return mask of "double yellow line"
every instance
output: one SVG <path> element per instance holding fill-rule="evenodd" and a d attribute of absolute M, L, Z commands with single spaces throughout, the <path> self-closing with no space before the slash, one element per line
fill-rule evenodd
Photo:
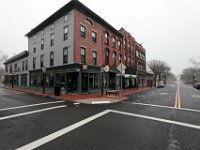
<path fill-rule="evenodd" d="M 176 95 L 175 98 L 175 102 L 174 107 L 177 108 L 181 108 L 181 104 L 180 95 L 180 89 L 177 85 Z"/>

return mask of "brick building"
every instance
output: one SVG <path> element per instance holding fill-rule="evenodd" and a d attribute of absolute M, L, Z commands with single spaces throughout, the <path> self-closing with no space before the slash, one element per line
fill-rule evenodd
<path fill-rule="evenodd" d="M 14 76 L 18 75 L 18 81 L 21 82 L 22 76 L 26 76 L 27 81 L 25 85 L 32 86 L 41 86 L 45 81 L 45 86 L 52 87 L 59 84 L 67 92 L 74 92 L 76 93 L 92 91 L 99 91 L 102 87 L 105 89 L 120 89 L 121 81 L 123 82 L 123 88 L 130 88 L 135 87 L 138 82 L 140 86 L 145 85 L 145 80 L 144 76 L 146 71 L 146 53 L 142 45 L 137 43 L 132 35 L 124 29 L 117 30 L 95 13 L 77 0 L 72 0 L 41 23 L 25 35 L 28 37 L 28 52 L 23 58 L 17 57 L 12 61 L 17 60 L 23 65 L 23 59 L 27 59 L 28 70 L 25 74 L 19 70 L 15 72 Z M 121 79 L 121 74 L 117 67 L 122 62 L 126 67 L 122 80 Z M 43 75 L 42 68 L 46 67 L 45 78 L 44 82 L 42 75 Z M 4 62 L 6 67 L 12 66 L 11 61 Z M 13 75 L 12 71 L 6 73 L 7 78 Z M 102 70 L 105 66 L 109 66 L 109 71 Z"/>

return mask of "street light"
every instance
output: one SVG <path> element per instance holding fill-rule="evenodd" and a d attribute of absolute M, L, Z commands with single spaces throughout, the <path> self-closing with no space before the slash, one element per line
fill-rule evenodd
<path fill-rule="evenodd" d="M 46 70 L 45 65 L 42 69 L 43 75 L 43 95 L 45 92 L 45 76 Z"/>

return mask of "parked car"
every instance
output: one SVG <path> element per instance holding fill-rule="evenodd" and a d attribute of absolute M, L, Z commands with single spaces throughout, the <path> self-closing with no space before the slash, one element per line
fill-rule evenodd
<path fill-rule="evenodd" d="M 196 82 L 193 86 L 195 88 L 200 90 L 200 82 Z"/>
<path fill-rule="evenodd" d="M 159 82 L 157 87 L 160 88 L 164 88 L 165 85 L 163 81 L 161 81 Z"/>

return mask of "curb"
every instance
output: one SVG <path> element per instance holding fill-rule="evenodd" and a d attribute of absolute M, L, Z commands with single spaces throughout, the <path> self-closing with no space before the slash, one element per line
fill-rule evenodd
<path fill-rule="evenodd" d="M 112 101 L 110 100 L 109 102 L 105 100 L 104 99 L 101 104 L 101 101 L 96 101 L 96 102 L 97 103 L 93 103 L 91 102 L 95 102 L 95 99 L 98 99 L 96 98 L 92 98 L 77 100 L 71 100 L 55 96 L 42 94 L 38 93 L 34 93 L 27 91 L 18 89 L 12 88 L 5 86 L 0 85 L 1 88 L 3 88 L 16 91 L 23 92 L 25 93 L 37 95 L 49 98 L 53 98 L 58 100 L 62 100 L 71 102 L 75 102 L 83 104 L 95 105 L 99 104 L 97 105 L 102 104 L 111 104 L 118 103 L 124 101 L 125 101 L 129 98 L 127 97 L 126 96 L 137 93 L 143 92 L 149 90 L 153 89 L 156 87 L 146 89 L 139 91 L 134 91 L 134 93 L 121 94 L 123 97 L 121 99 L 117 100 L 115 99 L 117 101 Z M 107 97 L 103 97 L 101 98 L 106 99 Z M 115 98 L 110 98 L 108 97 L 108 99 L 113 99 Z M 103 101 L 106 101 L 106 103 L 103 103 Z M 94 101 L 91 100 L 93 99 Z M 86 102 L 83 101 L 85 100 Z"/>

